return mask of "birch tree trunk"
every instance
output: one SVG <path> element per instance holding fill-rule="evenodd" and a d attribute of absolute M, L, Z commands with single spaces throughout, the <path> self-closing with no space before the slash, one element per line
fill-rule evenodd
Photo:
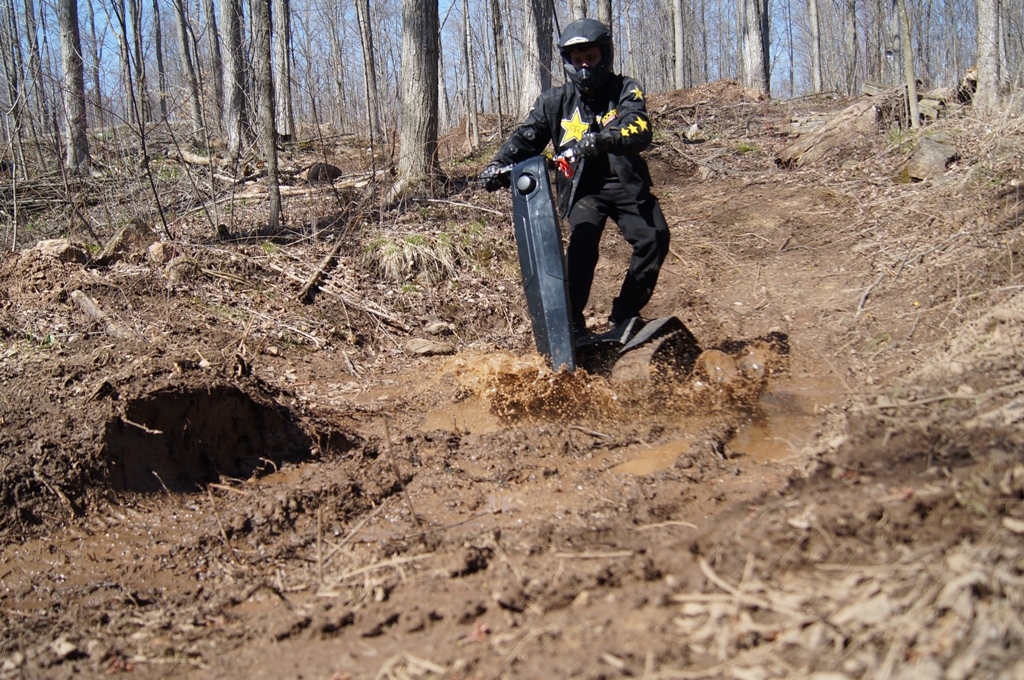
<path fill-rule="evenodd" d="M 974 97 L 975 106 L 982 115 L 993 115 L 999 111 L 1001 100 L 999 89 L 1000 79 L 999 36 L 999 8 L 1000 0 L 977 0 L 977 16 L 978 20 L 977 33 L 978 54 L 977 65 L 978 74 L 977 87 Z"/>
<path fill-rule="evenodd" d="M 65 166 L 71 171 L 78 174 L 87 174 L 91 167 L 91 162 L 87 134 L 87 124 L 85 107 L 84 76 L 77 0 L 59 0 L 57 4 L 61 52 L 63 94 L 66 121 L 65 128 Z"/>
<path fill-rule="evenodd" d="M 550 87 L 551 81 L 550 69 L 552 44 L 551 36 L 552 32 L 550 5 L 549 0 L 525 0 L 524 51 L 521 72 L 520 97 L 518 117 L 522 118 L 542 92 Z"/>
<path fill-rule="evenodd" d="M 292 90 L 292 51 L 291 6 L 290 0 L 277 0 L 277 11 L 272 13 L 273 29 L 272 38 L 274 42 L 274 91 L 277 110 L 277 121 L 278 133 L 290 141 L 295 131 Z"/>
<path fill-rule="evenodd" d="M 281 196 L 278 178 L 277 142 L 275 120 L 274 88 L 272 68 L 271 39 L 271 0 L 253 0 L 251 5 L 253 29 L 253 57 L 255 64 L 255 83 L 259 96 L 259 111 L 267 172 L 269 211 L 267 224 L 263 233 L 273 235 L 280 231 Z"/>
<path fill-rule="evenodd" d="M 199 141 L 201 131 L 203 127 L 203 120 L 199 92 L 198 79 L 191 49 L 190 28 L 183 0 L 173 0 L 179 40 L 179 56 L 184 77 L 188 96 L 193 135 L 193 142 Z"/>
<path fill-rule="evenodd" d="M 437 170 L 439 18 L 437 1 L 428 0 L 402 0 L 402 27 L 401 74 L 398 179 L 395 193 L 403 193 L 414 185 L 430 179 Z"/>

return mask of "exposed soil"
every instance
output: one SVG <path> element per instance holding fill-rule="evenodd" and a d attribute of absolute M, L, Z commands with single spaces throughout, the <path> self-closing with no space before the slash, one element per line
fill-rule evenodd
<path fill-rule="evenodd" d="M 1024 123 L 951 117 L 932 125 L 953 137 L 960 156 L 941 177 L 916 184 L 897 181 L 916 141 L 910 132 L 880 130 L 804 169 L 780 169 L 775 162 L 788 116 L 840 111 L 849 101 L 758 102 L 728 82 L 706 88 L 651 99 L 657 144 L 648 154 L 672 233 L 672 250 L 646 317 L 678 316 L 704 351 L 693 366 L 620 377 L 599 361 L 573 373 L 551 373 L 533 347 L 511 236 L 509 199 L 467 183 L 488 154 L 461 160 L 458 139 L 443 147 L 451 182 L 443 197 L 366 210 L 365 188 L 317 186 L 286 196 L 289 233 L 273 240 L 249 238 L 264 209 L 258 200 L 214 230 L 199 211 L 181 212 L 163 255 L 135 242 L 103 266 L 25 245 L 0 260 L 0 678 L 94 676 L 221 678 L 785 678 L 1024 678 L 1024 282 L 1021 237 Z M 620 283 L 629 248 L 609 225 L 588 318 L 598 328 Z M 309 302 L 299 292 L 338 242 L 335 261 Z M 317 159 L 293 149 L 283 163 L 297 171 Z M 107 316 L 86 315 L 82 292 Z M 337 149 L 335 163 L 360 152 Z"/>

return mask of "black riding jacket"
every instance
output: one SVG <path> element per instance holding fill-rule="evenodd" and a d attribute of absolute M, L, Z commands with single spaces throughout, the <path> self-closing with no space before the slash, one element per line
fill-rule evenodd
<path fill-rule="evenodd" d="M 629 193 L 641 201 L 648 195 L 652 182 L 646 162 L 639 154 L 651 144 L 653 134 L 642 91 L 638 82 L 632 78 L 617 74 L 610 74 L 601 94 L 584 100 L 571 82 L 546 91 L 539 96 L 522 124 L 499 149 L 493 161 L 503 165 L 516 163 L 542 153 L 550 140 L 553 144 L 556 155 L 577 144 L 586 132 L 607 131 L 612 144 L 608 154 L 611 169 Z M 559 209 L 563 217 L 567 216 L 571 208 L 580 197 L 575 194 L 586 171 L 586 159 L 577 156 L 575 174 L 571 180 L 558 173 L 556 182 Z"/>

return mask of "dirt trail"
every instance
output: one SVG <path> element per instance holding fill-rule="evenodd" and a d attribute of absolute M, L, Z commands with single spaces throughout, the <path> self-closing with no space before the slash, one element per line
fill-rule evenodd
<path fill-rule="evenodd" d="M 673 245 L 647 316 L 678 315 L 710 354 L 693 373 L 637 387 L 585 372 L 555 375 L 533 354 L 507 226 L 508 200 L 467 186 L 447 205 L 397 217 L 388 240 L 413 246 L 454 224 L 467 240 L 449 276 L 401 274 L 368 263 L 372 233 L 345 250 L 328 292 L 304 307 L 293 297 L 329 246 L 181 245 L 192 259 L 160 266 L 141 258 L 100 270 L 31 253 L 4 255 L 0 309 L 2 535 L 0 554 L 0 678 L 85 676 L 304 678 L 973 678 L 1024 677 L 1024 503 L 1019 346 L 1024 328 L 1017 232 L 1021 195 L 1006 193 L 1023 157 L 996 151 L 989 133 L 965 120 L 950 124 L 966 156 L 939 183 L 894 184 L 909 147 L 872 138 L 813 169 L 782 171 L 773 164 L 786 107 L 736 99 L 693 112 L 701 93 L 682 92 L 651 104 L 663 136 L 650 154 Z M 604 318 L 628 250 L 609 227 L 589 317 Z M 121 340 L 94 326 L 68 297 L 83 289 L 129 331 Z M 452 344 L 453 354 L 416 358 L 401 349 L 410 336 Z M 684 144 L 682 115 L 701 118 L 701 143 Z M 1001 131 L 1002 143 L 1024 147 L 1020 126 Z M 433 337 L 424 328 L 439 322 L 451 333 Z"/>

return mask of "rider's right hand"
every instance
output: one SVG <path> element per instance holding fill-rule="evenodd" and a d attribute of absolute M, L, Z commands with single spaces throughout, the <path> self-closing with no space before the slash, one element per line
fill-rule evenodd
<path fill-rule="evenodd" d="M 500 189 L 509 187 L 511 184 L 511 174 L 503 164 L 492 162 L 479 174 L 478 180 L 484 187 L 487 191 L 492 192 Z"/>

